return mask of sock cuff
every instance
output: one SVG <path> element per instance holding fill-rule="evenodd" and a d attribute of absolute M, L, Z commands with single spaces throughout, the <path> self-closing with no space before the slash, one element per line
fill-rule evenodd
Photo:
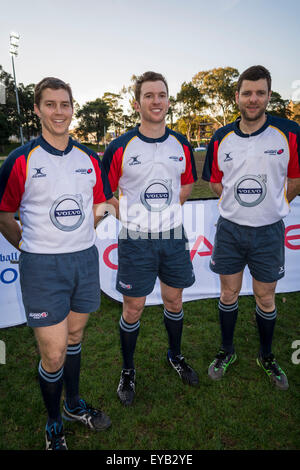
<path fill-rule="evenodd" d="M 42 366 L 42 361 L 40 360 L 38 368 L 38 371 L 41 378 L 42 378 L 46 381 L 52 383 L 59 381 L 62 378 L 64 370 L 64 366 L 63 366 L 57 371 L 53 373 L 52 373 L 45 371 L 43 367 Z"/>
<path fill-rule="evenodd" d="M 135 323 L 131 324 L 127 323 L 124 319 L 122 314 L 120 320 L 119 324 L 120 328 L 124 331 L 128 333 L 131 333 L 139 329 L 140 325 L 140 321 L 139 320 Z"/>
<path fill-rule="evenodd" d="M 266 320 L 274 320 L 277 316 L 277 310 L 275 306 L 275 309 L 271 312 L 266 312 L 261 309 L 260 308 L 256 303 L 256 314 L 262 318 Z"/>
<path fill-rule="evenodd" d="M 164 315 L 167 319 L 175 321 L 179 321 L 182 320 L 184 316 L 183 309 L 179 312 L 178 313 L 170 312 L 165 308 L 164 309 Z"/>
<path fill-rule="evenodd" d="M 238 299 L 235 303 L 228 305 L 222 303 L 220 299 L 219 302 L 219 309 L 225 312 L 231 312 L 237 309 L 238 309 Z"/>
<path fill-rule="evenodd" d="M 76 344 L 72 345 L 71 344 L 67 346 L 67 355 L 76 355 L 81 353 L 81 343 Z"/>

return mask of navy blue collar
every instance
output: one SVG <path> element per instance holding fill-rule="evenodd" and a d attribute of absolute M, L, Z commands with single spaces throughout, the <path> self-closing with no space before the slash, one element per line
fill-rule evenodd
<path fill-rule="evenodd" d="M 59 150 L 50 145 L 44 138 L 42 135 L 37 139 L 39 145 L 45 150 L 49 153 L 53 155 L 62 156 L 67 154 L 72 150 L 73 146 L 73 142 L 70 136 L 69 138 L 68 145 L 64 151 Z"/>
<path fill-rule="evenodd" d="M 139 128 L 140 125 L 139 124 L 136 128 L 136 132 L 138 137 L 143 141 L 148 143 L 152 143 L 163 142 L 168 138 L 169 134 L 169 130 L 166 126 L 165 128 L 165 132 L 163 136 L 159 138 L 151 138 L 147 137 L 140 133 Z"/>
<path fill-rule="evenodd" d="M 263 126 L 252 134 L 244 134 L 240 129 L 240 125 L 241 117 L 238 117 L 234 123 L 234 132 L 241 137 L 247 137 L 259 135 L 261 133 L 269 126 L 270 122 L 270 115 L 266 113 L 267 118 Z"/>

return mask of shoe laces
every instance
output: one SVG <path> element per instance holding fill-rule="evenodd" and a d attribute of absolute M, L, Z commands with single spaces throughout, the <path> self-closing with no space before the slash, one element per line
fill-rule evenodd
<path fill-rule="evenodd" d="M 90 405 L 83 399 L 81 399 L 79 400 L 80 406 L 83 410 L 87 412 L 91 415 L 93 416 L 97 416 L 97 415 L 101 414 L 101 411 L 94 408 Z"/>
<path fill-rule="evenodd" d="M 220 350 L 216 356 L 216 360 L 215 367 L 217 368 L 221 366 L 226 358 L 228 354 L 226 351 L 222 350 Z"/>
<path fill-rule="evenodd" d="M 122 389 L 125 391 L 131 391 L 134 386 L 134 373 L 130 371 L 122 371 Z"/>
<path fill-rule="evenodd" d="M 272 353 L 271 355 L 267 357 L 262 359 L 263 362 L 266 368 L 267 369 L 272 371 L 275 375 L 279 377 L 283 372 L 282 370 L 276 361 L 274 356 Z"/>

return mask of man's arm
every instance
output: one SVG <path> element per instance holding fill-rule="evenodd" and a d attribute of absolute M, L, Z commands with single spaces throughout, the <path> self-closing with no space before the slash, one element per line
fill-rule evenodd
<path fill-rule="evenodd" d="M 210 189 L 219 197 L 221 197 L 222 192 L 223 188 L 223 187 L 222 183 L 214 183 L 210 182 L 209 185 Z"/>
<path fill-rule="evenodd" d="M 119 217 L 119 203 L 118 198 L 114 197 L 104 202 L 99 204 L 95 204 L 93 207 L 94 219 L 95 220 L 94 225 L 96 227 L 103 217 L 106 211 L 107 212 L 108 212 L 118 219 Z"/>
<path fill-rule="evenodd" d="M 287 188 L 287 192 L 286 196 L 289 203 L 290 202 L 299 194 L 300 194 L 300 178 L 288 178 Z"/>
<path fill-rule="evenodd" d="M 10 212 L 6 212 L 0 211 L 0 231 L 7 241 L 12 244 L 15 248 L 19 249 L 19 243 L 21 239 L 21 230 L 20 226 L 16 220 L 15 219 L 15 213 Z"/>
<path fill-rule="evenodd" d="M 192 191 L 193 187 L 193 183 L 189 183 L 191 184 L 182 185 L 181 187 L 180 194 L 180 204 L 183 205 L 189 197 Z"/>

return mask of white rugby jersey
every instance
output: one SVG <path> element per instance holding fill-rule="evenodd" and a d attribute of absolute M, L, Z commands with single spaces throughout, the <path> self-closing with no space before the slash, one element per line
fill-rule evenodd
<path fill-rule="evenodd" d="M 178 226 L 182 223 L 182 212 L 180 204 L 180 190 L 182 185 L 193 183 L 197 178 L 192 148 L 186 139 L 181 135 L 167 128 L 164 135 L 158 139 L 149 138 L 141 134 L 138 127 L 130 131 L 116 139 L 106 149 L 102 162 L 108 176 L 113 193 L 119 186 L 120 220 L 125 227 L 131 230 L 145 232 L 158 232 L 167 231 Z"/>
<path fill-rule="evenodd" d="M 262 226 L 274 223 L 286 216 L 290 209 L 286 196 L 287 177 L 292 178 L 300 178 L 300 128 L 297 123 L 289 120 L 267 115 L 267 120 L 260 130 L 250 135 L 242 133 L 239 128 L 239 120 L 217 130 L 210 142 L 207 153 L 202 176 L 204 180 L 216 183 L 222 183 L 223 189 L 219 204 L 219 208 L 221 216 L 240 225 L 255 226 Z"/>
<path fill-rule="evenodd" d="M 94 244 L 96 236 L 92 206 L 113 197 L 107 178 L 97 154 L 70 138 L 67 148 L 63 152 L 54 148 L 41 136 L 17 149 L 9 155 L 0 169 L 0 211 L 15 212 L 19 209 L 19 215 L 22 228 L 22 237 L 19 248 L 27 252 L 46 254 L 75 252 L 89 248 Z"/>

